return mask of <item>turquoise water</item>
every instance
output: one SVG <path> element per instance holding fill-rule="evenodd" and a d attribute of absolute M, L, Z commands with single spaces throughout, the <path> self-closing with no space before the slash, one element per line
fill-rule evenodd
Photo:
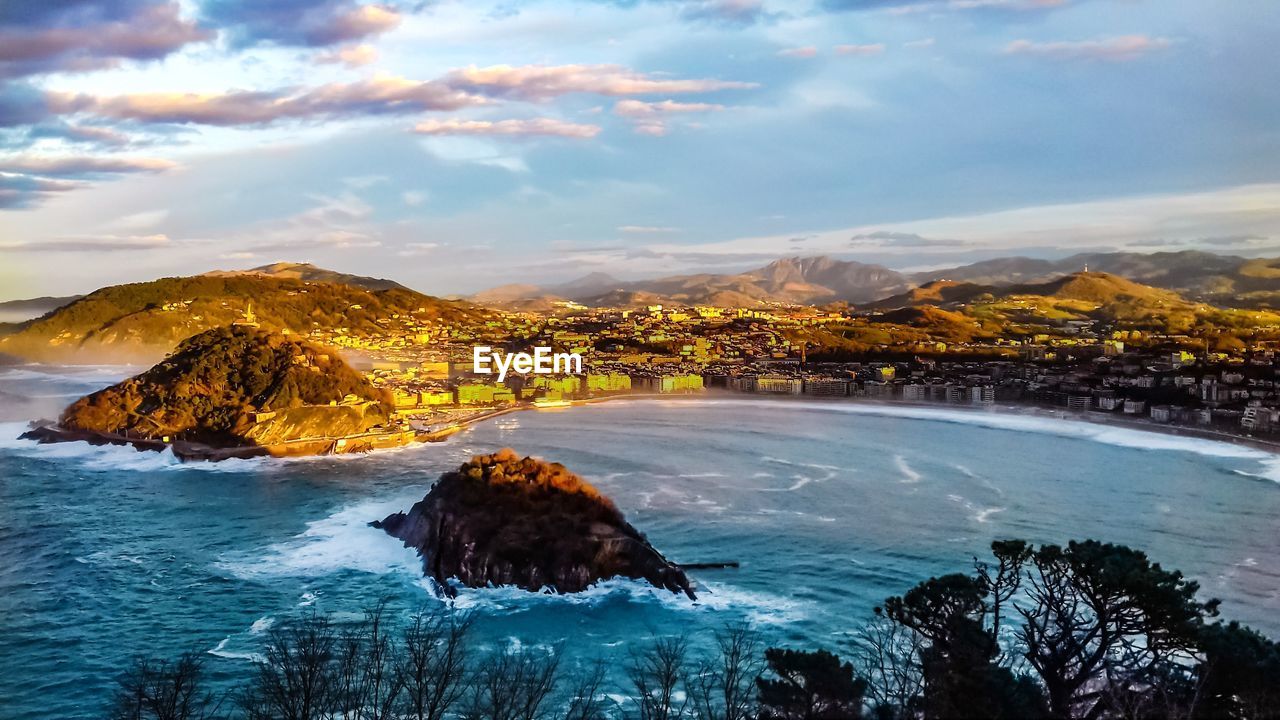
<path fill-rule="evenodd" d="M 840 403 L 725 400 L 617 403 L 509 415 L 440 444 L 363 456 L 182 465 L 165 455 L 79 445 L 39 446 L 14 440 L 23 423 L 125 374 L 118 368 L 0 370 L 0 520 L 0 717 L 97 718 L 116 673 L 135 654 L 170 655 L 190 648 L 206 652 L 215 679 L 243 674 L 269 626 L 314 610 L 353 616 L 382 598 L 396 614 L 437 602 L 422 582 L 416 556 L 366 523 L 420 500 L 434 477 L 473 454 L 507 446 L 568 465 L 607 492 L 659 549 L 678 562 L 740 560 L 741 569 L 694 573 L 703 590 L 697 604 L 629 581 L 612 581 L 578 597 L 551 597 L 507 589 L 463 591 L 456 604 L 478 612 L 485 643 L 565 644 L 571 655 L 617 655 L 652 634 L 693 632 L 745 618 L 778 643 L 845 649 L 856 626 L 879 601 L 932 574 L 963 569 L 994 538 L 1015 536 L 1043 542 L 1092 537 L 1130 544 L 1200 580 L 1207 595 L 1224 598 L 1223 613 L 1280 636 L 1280 481 L 1280 457 L 1230 445 L 1023 416 Z"/>

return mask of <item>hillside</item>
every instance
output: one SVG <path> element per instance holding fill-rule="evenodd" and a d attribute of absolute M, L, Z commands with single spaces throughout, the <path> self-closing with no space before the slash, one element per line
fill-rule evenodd
<path fill-rule="evenodd" d="M 1056 261 L 1022 257 L 1000 258 L 958 267 L 912 274 L 911 279 L 918 284 L 941 279 L 992 285 L 1007 285 L 1044 283 L 1064 274 L 1077 272 L 1084 269 L 1117 275 L 1139 283 L 1177 292 L 1186 296 L 1227 305 L 1274 306 L 1280 298 L 1280 259 L 1249 259 L 1194 250 L 1174 252 L 1140 253 L 1121 252 L 1076 254 Z"/>
<path fill-rule="evenodd" d="M 463 325 L 482 321 L 489 313 L 466 303 L 447 301 L 404 289 L 370 290 L 344 284 L 316 283 L 254 275 L 178 277 L 102 288 L 48 315 L 21 325 L 16 331 L 0 339 L 0 351 L 33 360 L 63 362 L 155 362 L 186 337 L 242 319 L 250 306 L 262 328 L 304 334 L 315 328 L 346 328 L 350 335 L 366 336 L 409 323 L 447 323 Z"/>
<path fill-rule="evenodd" d="M 0 323 L 20 323 L 40 316 L 64 306 L 78 299 L 81 296 L 51 297 L 45 297 L 0 302 Z"/>
<path fill-rule="evenodd" d="M 474 302 L 515 307 L 536 300 L 565 299 L 596 307 L 615 306 L 621 307 L 654 304 L 679 305 L 707 305 L 747 307 L 770 303 L 819 304 L 836 301 L 867 302 L 907 289 L 912 284 L 902 274 L 882 266 L 822 257 L 779 259 L 760 268 L 737 274 L 690 274 L 626 282 L 598 273 L 559 286 L 513 285 L 502 286 L 470 296 Z"/>
<path fill-rule="evenodd" d="M 66 409 L 59 420 L 63 429 L 140 437 L 195 441 L 217 445 L 261 445 L 299 438 L 350 435 L 387 423 L 392 407 L 385 393 L 327 349 L 282 335 L 247 326 L 212 329 L 183 342 L 170 357 L 143 373 L 78 400 Z M 265 419 L 255 413 L 276 413 Z"/>
<path fill-rule="evenodd" d="M 948 305 L 968 303 L 978 298 L 995 293 L 997 289 L 992 286 L 946 280 L 934 280 L 899 294 L 888 297 L 865 306 L 865 309 L 884 310 L 925 305 Z"/>
<path fill-rule="evenodd" d="M 323 282 L 343 284 L 370 290 L 381 290 L 396 289 L 409 290 L 405 286 L 392 280 L 362 276 L 334 271 L 318 267 L 309 263 L 299 263 L 279 262 L 246 270 L 236 271 L 215 270 L 203 274 L 212 277 L 258 276 L 271 278 L 300 280 L 306 282 Z"/>

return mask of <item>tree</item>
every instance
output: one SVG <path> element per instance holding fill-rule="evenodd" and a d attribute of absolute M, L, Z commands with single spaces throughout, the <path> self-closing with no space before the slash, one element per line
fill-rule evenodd
<path fill-rule="evenodd" d="M 204 689 L 203 659 L 198 653 L 186 652 L 173 662 L 138 658 L 132 667 L 119 678 L 110 716 L 113 720 L 204 720 L 214 717 L 218 706 Z"/>
<path fill-rule="evenodd" d="M 956 574 L 931 579 L 918 585 L 903 596 L 889 598 L 881 612 L 891 621 L 917 633 L 922 641 L 914 647 L 921 670 L 921 694 L 915 704 L 925 717 L 952 718 L 1033 718 L 1045 715 L 1043 699 L 1034 682 L 1001 665 L 1002 656 L 996 633 L 996 622 L 1002 603 L 1009 599 L 1007 572 L 1005 568 L 993 575 L 988 571 L 972 577 Z M 914 708 L 909 706 L 896 711 L 899 715 Z"/>
<path fill-rule="evenodd" d="M 716 653 L 712 658 L 702 661 L 687 682 L 695 716 L 699 720 L 748 720 L 753 717 L 756 703 L 754 680 L 764 668 L 760 655 L 761 642 L 758 634 L 743 622 L 726 627 L 715 634 Z"/>
<path fill-rule="evenodd" d="M 535 650 L 512 650 L 494 653 L 485 659 L 477 670 L 472 686 L 473 693 L 470 703 L 463 713 L 464 720 L 539 720 L 548 714 L 546 699 L 554 693 L 558 681 L 559 651 L 547 651 Z"/>
<path fill-rule="evenodd" d="M 684 637 L 658 638 L 647 649 L 632 653 L 627 672 L 633 695 L 638 720 L 677 720 L 684 716 L 689 702 L 689 694 L 680 692 L 688 670 L 688 643 Z"/>
<path fill-rule="evenodd" d="M 241 707 L 248 720 L 320 720 L 330 717 L 329 712 L 338 699 L 338 684 L 334 670 L 335 651 L 338 639 L 336 630 L 324 617 L 313 614 L 299 623 L 285 627 L 272 629 L 269 633 L 263 661 L 257 664 L 254 678 L 241 696 Z"/>
<path fill-rule="evenodd" d="M 469 635 L 473 622 L 472 616 L 440 611 L 433 612 L 419 611 L 412 619 L 404 632 L 400 674 L 404 683 L 401 712 L 409 720 L 440 720 L 450 713 L 466 692 L 468 685 Z"/>
<path fill-rule="evenodd" d="M 770 720 L 856 720 L 861 717 L 866 681 L 855 678 L 852 665 L 826 650 L 819 650 L 811 652 L 776 648 L 765 650 L 765 658 L 772 678 L 758 677 L 756 681 L 761 706 L 761 717 Z"/>
<path fill-rule="evenodd" d="M 1021 597 L 1013 603 L 1023 622 L 1016 632 L 1026 658 L 1042 682 L 1054 718 L 1100 717 L 1117 687 L 1136 693 L 1160 680 L 1175 664 L 1191 664 L 1205 619 L 1217 614 L 1218 601 L 1199 602 L 1195 598 L 1198 584 L 1150 562 L 1143 553 L 1126 547 L 1094 541 L 1070 542 L 1066 548 L 1046 544 L 1028 556 Z"/>
<path fill-rule="evenodd" d="M 1280 643 L 1270 640 L 1253 630 L 1233 622 L 1226 624 L 1219 622 L 1203 627 L 1199 644 L 1204 657 L 1196 669 L 1198 702 L 1191 717 L 1206 720 L 1224 720 L 1238 718 L 1249 718 L 1259 720 L 1280 720 Z"/>

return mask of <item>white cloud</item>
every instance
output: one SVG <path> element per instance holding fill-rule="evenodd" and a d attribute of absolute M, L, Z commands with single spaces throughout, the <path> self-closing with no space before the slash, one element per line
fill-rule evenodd
<path fill-rule="evenodd" d="M 1151 37 L 1144 35 L 1125 35 L 1097 40 L 1075 41 L 1036 42 L 1023 39 L 1013 41 L 1005 47 L 1004 53 L 1010 55 L 1023 55 L 1059 59 L 1077 59 L 1115 61 L 1130 61 L 1152 52 L 1165 49 L 1172 45 L 1172 41 L 1162 37 Z"/>
<path fill-rule="evenodd" d="M 805 59 L 816 57 L 819 53 L 818 49 L 813 46 L 806 46 L 802 47 L 790 48 L 778 51 L 776 54 L 781 57 Z"/>
<path fill-rule="evenodd" d="M 723 105 L 704 103 L 690 103 L 667 100 L 656 102 L 647 102 L 636 100 L 621 100 L 614 105 L 614 114 L 631 120 L 636 133 L 657 136 L 665 135 L 668 130 L 667 117 L 674 114 L 682 114 L 720 111 L 726 109 Z"/>
<path fill-rule="evenodd" d="M 486 136 L 548 136 L 585 139 L 594 138 L 602 129 L 595 125 L 574 123 L 550 118 L 533 118 L 531 119 L 512 119 L 496 121 L 449 119 L 445 120 L 428 120 L 417 124 L 414 128 L 414 132 L 425 135 L 463 135 Z"/>
<path fill-rule="evenodd" d="M 834 51 L 837 55 L 848 56 L 871 56 L 880 54 L 885 51 L 886 46 L 880 42 L 876 44 L 845 44 L 835 46 Z"/>

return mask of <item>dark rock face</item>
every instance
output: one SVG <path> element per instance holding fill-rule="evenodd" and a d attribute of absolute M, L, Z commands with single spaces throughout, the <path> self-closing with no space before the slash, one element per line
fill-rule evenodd
<path fill-rule="evenodd" d="M 618 576 L 645 580 L 658 587 L 695 597 L 685 573 L 655 550 L 604 495 L 562 466 L 520 457 L 507 448 L 494 454 L 477 456 L 457 470 L 443 475 L 429 493 L 407 513 L 396 513 L 372 524 L 417 550 L 423 559 L 425 574 L 447 589 L 450 578 L 456 578 L 465 586 L 513 585 L 532 591 L 549 588 L 559 593 L 580 592 L 598 581 Z"/>

